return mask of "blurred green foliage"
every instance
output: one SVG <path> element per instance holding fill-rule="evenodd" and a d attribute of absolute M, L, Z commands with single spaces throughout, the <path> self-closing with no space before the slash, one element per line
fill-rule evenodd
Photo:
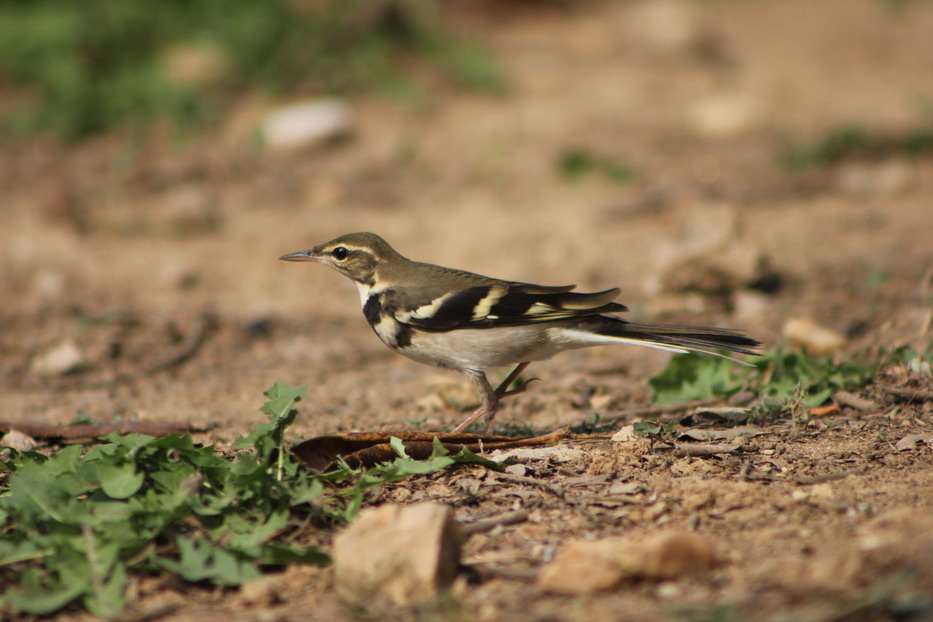
<path fill-rule="evenodd" d="M 601 155 L 585 149 L 577 148 L 571 148 L 561 154 L 557 163 L 557 167 L 564 179 L 574 181 L 592 173 L 596 173 L 615 183 L 622 184 L 630 184 L 636 181 L 639 176 L 637 171 L 627 163 L 619 159 Z"/>
<path fill-rule="evenodd" d="M 497 67 L 484 52 L 450 35 L 441 22 L 439 0 L 165 0 L 156 4 L 137 0 L 9 0 L 0 4 L 0 87 L 7 95 L 0 127 L 6 135 L 28 136 L 46 132 L 68 139 L 80 139 L 129 122 L 144 124 L 161 118 L 188 125 L 208 120 L 225 99 L 248 88 L 263 88 L 279 93 L 325 94 L 344 93 L 371 88 L 408 96 L 419 90 L 402 67 L 411 67 L 411 59 L 422 58 L 457 83 L 471 88 L 498 89 L 503 81 Z M 206 81 L 174 80 L 166 70 L 166 52 L 186 46 L 217 51 L 220 69 Z"/>
<path fill-rule="evenodd" d="M 778 154 L 778 160 L 785 168 L 796 171 L 837 164 L 844 161 L 859 160 L 875 161 L 893 157 L 914 158 L 933 154 L 933 129 L 925 127 L 910 128 L 898 133 L 888 134 L 851 125 L 838 127 L 828 131 L 822 136 L 812 140 L 795 142 L 784 146 Z"/>

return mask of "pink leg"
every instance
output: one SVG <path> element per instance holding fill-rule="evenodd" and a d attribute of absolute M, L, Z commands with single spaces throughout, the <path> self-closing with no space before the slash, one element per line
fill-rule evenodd
<path fill-rule="evenodd" d="M 476 371 L 467 373 L 479 392 L 480 398 L 480 406 L 469 415 L 457 426 L 453 429 L 451 433 L 460 433 L 466 430 L 472 424 L 480 419 L 485 418 L 488 432 L 498 408 L 500 399 L 504 397 L 517 394 L 525 391 L 529 382 L 525 382 L 514 390 L 509 391 L 508 388 L 530 363 L 524 362 L 516 366 L 503 382 L 494 390 L 492 388 L 483 372 Z"/>

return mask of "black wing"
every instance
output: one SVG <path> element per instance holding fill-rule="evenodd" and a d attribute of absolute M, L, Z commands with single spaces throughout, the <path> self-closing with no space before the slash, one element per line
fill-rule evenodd
<path fill-rule="evenodd" d="M 621 292 L 616 288 L 594 293 L 575 293 L 570 291 L 576 286 L 543 286 L 526 283 L 501 281 L 488 284 L 482 284 L 433 297 L 423 297 L 424 303 L 414 306 L 410 301 L 407 308 L 399 304 L 391 290 L 384 291 L 383 308 L 392 314 L 400 323 L 428 331 L 445 331 L 457 328 L 486 328 L 498 326 L 510 326 L 627 311 L 626 306 L 611 301 Z"/>

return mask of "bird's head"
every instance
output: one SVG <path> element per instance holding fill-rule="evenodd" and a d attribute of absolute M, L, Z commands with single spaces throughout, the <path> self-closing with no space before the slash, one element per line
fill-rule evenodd
<path fill-rule="evenodd" d="M 312 261 L 328 266 L 345 275 L 357 283 L 372 286 L 375 280 L 375 274 L 380 265 L 391 260 L 403 258 L 394 249 L 379 236 L 368 232 L 346 234 L 307 250 L 287 254 L 280 257 L 283 261 Z"/>

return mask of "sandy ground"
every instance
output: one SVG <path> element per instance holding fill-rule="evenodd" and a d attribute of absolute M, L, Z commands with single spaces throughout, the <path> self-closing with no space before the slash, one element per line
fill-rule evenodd
<path fill-rule="evenodd" d="M 119 417 L 219 425 L 204 440 L 229 442 L 260 420 L 261 393 L 276 380 L 311 386 L 294 437 L 352 429 L 449 428 L 463 415 L 448 406 L 471 402 L 466 381 L 393 355 L 373 335 L 360 314 L 353 284 L 322 267 L 278 262 L 277 257 L 351 231 L 374 230 L 411 258 L 524 281 L 621 289 L 633 317 L 737 327 L 775 345 L 788 318 L 809 317 L 847 337 L 846 349 L 928 343 L 933 257 L 933 166 L 928 158 L 877 157 L 793 173 L 776 164 L 780 147 L 848 124 L 889 135 L 930 124 L 933 4 L 918 2 L 766 0 L 758 2 L 609 2 L 569 7 L 520 3 L 464 11 L 456 20 L 488 41 L 507 74 L 508 91 L 495 97 L 444 89 L 416 105 L 365 99 L 353 102 L 353 137 L 334 145 L 287 151 L 263 150 L 254 140 L 255 124 L 274 102 L 245 99 L 216 136 L 138 142 L 118 135 L 68 149 L 44 142 L 0 149 L 1 419 L 64 424 L 82 410 L 103 422 Z M 452 609 L 424 615 L 485 620 L 646 619 L 892 620 L 899 606 L 933 592 L 933 456 L 928 445 L 900 452 L 893 445 L 907 434 L 932 432 L 931 403 L 888 396 L 882 387 L 906 379 L 902 371 L 863 390 L 879 405 L 876 413 L 847 410 L 803 429 L 777 427 L 745 444 L 742 453 L 711 458 L 675 458 L 639 442 L 624 447 L 594 439 L 569 441 L 586 455 L 567 464 L 538 464 L 532 474 L 542 478 L 589 478 L 586 491 L 600 493 L 616 482 L 639 482 L 639 493 L 621 505 L 575 502 L 467 469 L 376 493 L 371 502 L 443 499 L 464 519 L 524 506 L 529 521 L 468 540 L 465 561 L 490 570 L 484 582 L 456 587 Z M 714 540 L 727 561 L 709 575 L 660 583 L 633 583 L 589 598 L 548 595 L 510 569 L 535 569 L 572 539 L 649 534 L 659 529 L 694 530 Z M 543 381 L 506 404 L 497 421 L 545 431 L 647 404 L 646 380 L 665 366 L 668 354 L 640 348 L 604 348 L 565 354 L 529 370 Z M 177 592 L 182 607 L 162 619 L 187 620 L 220 610 L 231 619 L 307 619 L 308 610 L 353 618 L 332 596 L 328 570 L 291 569 L 282 575 L 281 600 L 273 605 L 241 603 L 236 592 Z M 562 176 L 558 161 L 573 148 L 633 167 L 638 181 L 622 185 L 595 171 L 570 181 Z M 217 324 L 191 359 L 149 376 L 138 372 L 172 351 L 206 312 Z M 76 343 L 84 361 L 79 371 L 64 378 L 41 376 L 34 361 L 65 340 Z M 139 374 L 133 381 L 99 388 L 67 388 L 64 383 L 105 381 L 118 373 Z M 716 296 L 677 290 L 713 277 Z M 781 286 L 761 289 L 762 257 Z M 481 480 L 479 488 L 457 484 L 464 476 Z M 816 485 L 801 477 L 837 475 Z"/>

